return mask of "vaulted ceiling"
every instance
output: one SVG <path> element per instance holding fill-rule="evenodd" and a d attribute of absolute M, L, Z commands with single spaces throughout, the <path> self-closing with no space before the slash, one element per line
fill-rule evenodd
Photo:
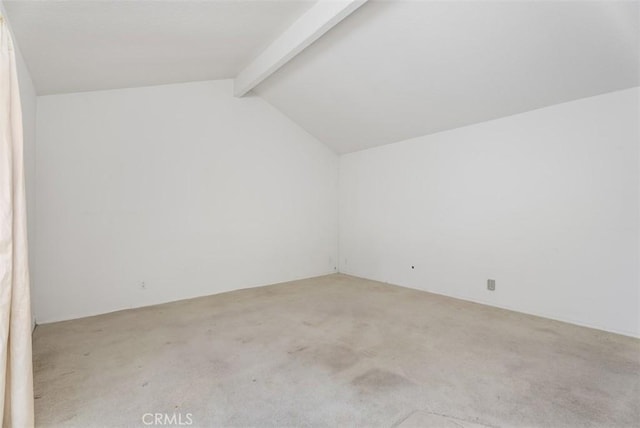
<path fill-rule="evenodd" d="M 60 1 L 44 0 L 4 0 L 12 28 L 39 94 L 50 94 L 153 85 L 191 81 L 233 78 L 268 44 L 314 4 L 310 1 L 250 1 L 191 1 L 185 0 L 163 1 L 105 1 L 83 0 Z"/>
<path fill-rule="evenodd" d="M 639 1 L 483 1 L 341 0 L 356 5 L 340 15 L 328 16 L 326 10 L 309 16 L 319 4 L 311 1 L 256 0 L 190 1 L 4 1 L 10 22 L 40 95 L 216 79 L 246 77 L 246 85 L 336 152 L 345 153 L 506 116 L 567 101 L 640 85 Z M 305 25 L 318 26 L 305 33 Z M 261 63 L 260 54 L 271 53 Z"/>
<path fill-rule="evenodd" d="M 640 38 L 638 2 L 599 1 L 379 1 L 371 0 L 260 85 L 255 91 L 313 135 L 341 153 L 354 151 L 514 114 L 555 104 L 639 85 Z"/>

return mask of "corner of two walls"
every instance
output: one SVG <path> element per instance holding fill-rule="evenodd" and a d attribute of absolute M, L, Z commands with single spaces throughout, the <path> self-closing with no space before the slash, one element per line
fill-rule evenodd
<path fill-rule="evenodd" d="M 640 182 L 639 144 L 640 138 L 638 126 L 640 91 L 638 87 L 583 99 L 342 156 L 340 160 L 340 271 L 345 273 L 636 337 L 640 336 L 639 220 Z M 496 291 L 487 291 L 487 279 L 496 279 Z"/>
<path fill-rule="evenodd" d="M 37 223 L 35 309 L 40 321 L 47 322 L 336 272 L 350 274 L 624 334 L 639 337 L 639 217 L 638 88 L 615 92 L 350 154 L 339 157 L 258 96 L 235 100 L 228 80 L 38 97 L 38 152 L 38 202 Z M 495 292 L 485 290 L 488 278 L 498 281 Z"/>
<path fill-rule="evenodd" d="M 38 322 L 50 322 L 333 273 L 337 262 L 337 240 L 338 156 L 257 96 L 234 98 L 230 79 L 149 87 L 42 96 L 38 97 L 38 137 L 37 226 L 35 306 Z"/>

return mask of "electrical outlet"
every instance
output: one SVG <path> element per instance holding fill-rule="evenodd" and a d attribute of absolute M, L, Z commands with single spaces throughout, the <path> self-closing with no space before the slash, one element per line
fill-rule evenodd
<path fill-rule="evenodd" d="M 490 291 L 495 291 L 495 280 L 493 279 L 488 279 L 487 282 L 487 289 Z"/>

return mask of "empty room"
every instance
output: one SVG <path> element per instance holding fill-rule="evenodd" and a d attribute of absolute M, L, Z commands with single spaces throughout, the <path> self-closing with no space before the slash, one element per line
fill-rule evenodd
<path fill-rule="evenodd" d="M 56 427 L 465 427 L 640 427 L 640 1 L 596 0 L 0 0 L 0 419 L 3 428 Z"/>

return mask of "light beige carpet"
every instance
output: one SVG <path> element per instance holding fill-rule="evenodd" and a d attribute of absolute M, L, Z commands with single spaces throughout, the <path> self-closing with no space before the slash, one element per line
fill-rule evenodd
<path fill-rule="evenodd" d="M 584 427 L 640 426 L 640 341 L 634 339 L 339 274 L 40 326 L 34 333 L 36 417 L 38 426 L 143 426 L 159 413 L 165 422 L 192 422 L 192 426 L 365 426 L 370 427 L 417 426 L 511 426 Z"/>

